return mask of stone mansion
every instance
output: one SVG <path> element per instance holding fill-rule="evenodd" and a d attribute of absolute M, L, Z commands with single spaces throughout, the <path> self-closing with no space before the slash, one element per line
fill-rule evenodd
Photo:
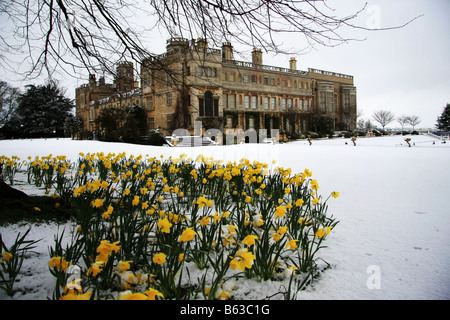
<path fill-rule="evenodd" d="M 228 128 L 255 129 L 278 129 L 282 132 L 299 134 L 316 130 L 315 118 L 328 115 L 334 130 L 356 130 L 356 88 L 353 81 L 353 76 L 314 69 L 306 71 L 297 70 L 296 58 L 291 58 L 287 68 L 264 65 L 262 51 L 255 47 L 252 52 L 251 62 L 235 61 L 232 44 L 224 42 L 221 49 L 210 48 L 204 39 L 190 41 L 183 38 L 172 38 L 167 41 L 166 52 L 156 57 L 145 59 L 140 64 L 139 81 L 135 80 L 134 64 L 130 62 L 122 62 L 117 65 L 117 71 L 113 83 L 106 83 L 103 77 L 97 81 L 95 75 L 90 75 L 88 83 L 76 88 L 76 115 L 83 120 L 84 130 L 92 131 L 101 130 L 99 123 L 95 121 L 103 108 L 120 108 L 138 104 L 146 109 L 148 129 L 159 129 L 170 136 L 175 129 L 182 128 L 192 132 L 195 121 L 202 121 L 204 129 L 215 128 L 223 131 Z"/>

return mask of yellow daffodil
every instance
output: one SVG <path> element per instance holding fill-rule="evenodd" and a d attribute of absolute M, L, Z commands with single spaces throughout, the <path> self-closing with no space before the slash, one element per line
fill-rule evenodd
<path fill-rule="evenodd" d="M 132 205 L 135 206 L 137 206 L 138 205 L 140 200 L 139 196 L 135 195 L 132 201 Z"/>
<path fill-rule="evenodd" d="M 119 295 L 119 300 L 148 300 L 148 296 L 142 293 L 137 293 L 127 292 Z"/>
<path fill-rule="evenodd" d="M 49 262 L 48 264 L 50 268 L 57 268 L 57 270 L 63 271 L 67 270 L 67 269 L 70 264 L 70 263 L 66 261 L 61 257 L 57 256 L 59 257 L 52 257 Z"/>
<path fill-rule="evenodd" d="M 242 243 L 248 246 L 254 245 L 255 244 L 255 240 L 258 239 L 258 236 L 254 235 L 249 235 L 245 237 L 242 241 Z"/>
<path fill-rule="evenodd" d="M 92 274 L 94 277 L 102 271 L 105 263 L 104 261 L 98 261 L 94 263 L 93 262 L 87 272 L 87 274 L 88 276 Z"/>
<path fill-rule="evenodd" d="M 247 269 L 251 269 L 253 264 L 253 260 L 257 257 L 255 256 L 254 256 L 252 252 L 249 252 L 247 248 L 243 248 L 243 249 L 238 250 L 236 257 L 230 262 L 230 266 L 233 270 L 238 269 L 242 271 L 244 271 L 246 267 Z"/>
<path fill-rule="evenodd" d="M 104 200 L 102 199 L 96 199 L 92 201 L 91 202 L 91 206 L 95 208 L 101 208 L 103 206 L 104 202 Z"/>
<path fill-rule="evenodd" d="M 71 290 L 71 291 L 64 295 L 60 297 L 60 300 L 90 300 L 92 293 L 92 291 L 91 291 L 84 293 L 74 292 L 76 291 Z"/>
<path fill-rule="evenodd" d="M 130 263 L 132 263 L 132 261 L 119 261 L 119 263 L 117 265 L 116 269 L 121 272 L 126 271 L 130 269 Z"/>
<path fill-rule="evenodd" d="M 333 191 L 331 194 L 332 197 L 335 198 L 339 197 L 339 192 L 337 192 Z"/>
<path fill-rule="evenodd" d="M 188 228 L 183 231 L 183 232 L 180 236 L 178 240 L 178 242 L 187 242 L 193 240 L 196 234 L 197 234 L 192 228 Z"/>
<path fill-rule="evenodd" d="M 313 202 L 311 203 L 315 204 L 318 204 L 320 201 L 321 200 L 317 197 L 315 197 L 314 199 L 313 197 Z"/>
<path fill-rule="evenodd" d="M 286 207 L 284 206 L 279 206 L 276 208 L 275 217 L 277 217 L 281 218 L 285 215 L 286 211 Z"/>
<path fill-rule="evenodd" d="M 164 299 L 164 295 L 162 293 L 155 289 L 151 288 L 143 293 L 148 297 L 148 300 L 156 300 L 156 297 L 160 297 Z"/>
<path fill-rule="evenodd" d="M 2 258 L 5 260 L 3 261 L 9 262 L 13 255 L 9 252 L 4 251 L 3 253 L 2 251 Z"/>
<path fill-rule="evenodd" d="M 172 226 L 172 222 L 171 224 L 167 218 L 163 218 L 165 219 L 158 219 L 158 228 L 159 228 L 161 232 L 166 233 L 170 233 L 170 229 Z"/>
<path fill-rule="evenodd" d="M 295 201 L 295 206 L 299 206 L 298 207 L 303 205 L 304 204 L 304 200 L 303 199 L 299 199 Z"/>
<path fill-rule="evenodd" d="M 153 262 L 158 264 L 161 265 L 165 263 L 166 259 L 166 255 L 163 253 L 157 253 L 159 254 L 155 254 L 152 259 Z"/>
<path fill-rule="evenodd" d="M 290 250 L 294 250 L 298 248 L 297 242 L 300 240 L 295 240 L 293 239 L 287 242 L 289 243 L 286 244 L 286 248 L 289 248 Z"/>
<path fill-rule="evenodd" d="M 210 222 L 210 216 L 206 216 L 202 218 L 200 224 L 201 226 L 205 226 L 209 224 Z"/>

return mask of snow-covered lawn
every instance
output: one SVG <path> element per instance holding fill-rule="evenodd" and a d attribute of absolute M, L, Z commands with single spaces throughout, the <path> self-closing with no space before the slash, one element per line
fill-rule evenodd
<path fill-rule="evenodd" d="M 276 166 L 291 168 L 293 173 L 303 172 L 305 168 L 310 169 L 320 185 L 319 193 L 325 195 L 338 190 L 340 197 L 329 202 L 328 214 L 340 221 L 325 243 L 328 247 L 320 251 L 320 256 L 332 266 L 322 273 L 318 281 L 299 294 L 298 299 L 450 299 L 450 206 L 448 196 L 450 192 L 450 142 L 444 143 L 425 135 L 409 137 L 414 145 L 410 147 L 403 141 L 406 137 L 397 135 L 377 138 L 358 138 L 355 147 L 349 139 L 314 140 L 311 147 L 306 140 L 277 145 L 255 144 L 185 148 L 155 147 L 93 141 L 73 141 L 69 139 L 0 140 L 0 155 L 17 156 L 24 160 L 29 156 L 65 155 L 75 162 L 80 152 L 126 153 L 130 155 L 176 156 L 185 153 L 193 158 L 200 154 L 219 160 L 239 160 L 243 158 L 265 162 L 272 165 L 272 160 L 276 160 Z M 37 247 L 38 254 L 30 254 L 22 267 L 22 273 L 15 288 L 28 293 L 17 293 L 12 299 L 45 299 L 50 296 L 54 285 L 54 279 L 48 270 L 48 247 L 53 245 L 54 235 L 65 226 L 50 223 L 33 226 L 29 238 L 34 240 L 42 238 Z M 278 284 L 249 281 L 245 285 L 251 293 L 247 299 L 261 299 L 267 296 L 267 288 Z M 0 229 L 3 240 L 9 245 L 16 237 L 18 232 L 26 232 L 28 225 L 9 225 Z M 44 191 L 20 184 L 28 194 L 40 194 Z M 4 292 L 0 292 L 0 299 L 10 299 Z"/>

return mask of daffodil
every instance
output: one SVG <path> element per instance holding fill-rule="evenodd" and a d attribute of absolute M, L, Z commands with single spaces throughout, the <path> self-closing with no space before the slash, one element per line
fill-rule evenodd
<path fill-rule="evenodd" d="M 210 222 L 210 216 L 206 216 L 202 218 L 200 222 L 200 225 L 203 226 L 207 226 Z"/>
<path fill-rule="evenodd" d="M 158 264 L 161 265 L 165 263 L 166 259 L 166 255 L 163 253 L 157 253 L 159 254 L 155 254 L 152 259 L 153 262 Z"/>
<path fill-rule="evenodd" d="M 252 252 L 249 252 L 247 248 L 243 248 L 243 249 L 238 250 L 236 257 L 230 262 L 230 266 L 233 270 L 238 269 L 242 271 L 244 271 L 246 267 L 247 269 L 251 269 L 253 264 L 253 260 L 257 257 L 255 256 L 254 256 Z"/>
<path fill-rule="evenodd" d="M 69 262 L 65 261 L 62 257 L 58 256 L 59 257 L 52 257 L 49 262 L 48 264 L 50 268 L 57 268 L 57 270 L 63 271 L 67 270 L 67 269 L 70 264 Z"/>
<path fill-rule="evenodd" d="M 284 206 L 279 206 L 276 208 L 275 217 L 279 217 L 281 218 L 285 215 L 286 211 L 286 207 Z"/>
<path fill-rule="evenodd" d="M 254 235 L 249 235 L 245 237 L 242 241 L 242 243 L 248 246 L 254 245 L 255 244 L 255 240 L 258 239 L 258 236 Z"/>
<path fill-rule="evenodd" d="M 313 202 L 311 203 L 315 204 L 318 204 L 320 201 L 321 200 L 317 197 L 315 197 L 314 199 L 313 197 Z"/>
<path fill-rule="evenodd" d="M 126 271 L 130 269 L 130 263 L 132 263 L 132 261 L 119 261 L 118 265 L 117 265 L 116 269 L 120 272 Z"/>
<path fill-rule="evenodd" d="M 312 180 L 311 181 L 311 187 L 313 190 L 317 190 L 319 187 L 317 182 L 318 181 L 314 179 Z"/>
<path fill-rule="evenodd" d="M 103 261 L 98 261 L 94 263 L 93 262 L 87 272 L 87 274 L 88 276 L 92 274 L 92 276 L 95 276 L 100 273 L 103 269 L 105 262 Z"/>
<path fill-rule="evenodd" d="M 156 297 L 160 297 L 164 299 L 164 295 L 162 293 L 155 289 L 151 288 L 143 293 L 148 297 L 148 300 L 156 300 Z"/>
<path fill-rule="evenodd" d="M 316 232 L 315 237 L 322 238 L 326 235 L 329 235 L 332 229 L 332 227 L 326 227 L 324 228 L 318 229 Z"/>
<path fill-rule="evenodd" d="M 291 239 L 293 240 L 288 241 L 286 245 L 286 248 L 289 248 L 290 250 L 294 250 L 298 248 L 297 242 L 300 240 Z"/>
<path fill-rule="evenodd" d="M 166 233 L 170 233 L 170 229 L 172 226 L 172 222 L 171 224 L 167 218 L 163 218 L 165 219 L 159 219 L 158 222 L 158 228 L 159 228 L 161 232 Z"/>
<path fill-rule="evenodd" d="M 303 205 L 304 204 L 304 200 L 303 199 L 299 199 L 295 201 L 295 206 L 299 206 L 298 207 Z"/>
<path fill-rule="evenodd" d="M 112 205 L 109 205 L 107 209 L 102 215 L 102 216 L 104 219 L 108 219 L 112 213 L 114 209 Z"/>
<path fill-rule="evenodd" d="M 60 300 L 90 300 L 92 293 L 92 291 L 91 291 L 84 293 L 80 293 L 73 290 L 71 290 L 66 294 L 60 297 Z"/>
<path fill-rule="evenodd" d="M 4 251 L 3 253 L 2 251 L 2 257 L 4 260 L 5 261 L 9 263 L 11 258 L 12 258 L 13 255 L 9 252 Z"/>
<path fill-rule="evenodd" d="M 331 194 L 332 197 L 335 198 L 339 197 L 339 192 L 337 192 L 333 191 Z"/>
<path fill-rule="evenodd" d="M 133 293 L 130 291 L 126 291 L 126 292 L 119 294 L 118 298 L 120 299 L 118 300 L 148 300 L 148 296 L 142 293 Z"/>
<path fill-rule="evenodd" d="M 192 228 L 188 228 L 183 231 L 183 232 L 180 236 L 178 240 L 178 242 L 187 242 L 193 240 L 196 234 L 197 234 Z"/>
<path fill-rule="evenodd" d="M 101 208 L 103 206 L 104 202 L 104 200 L 102 199 L 96 199 L 92 201 L 91 202 L 91 206 L 95 208 Z"/>

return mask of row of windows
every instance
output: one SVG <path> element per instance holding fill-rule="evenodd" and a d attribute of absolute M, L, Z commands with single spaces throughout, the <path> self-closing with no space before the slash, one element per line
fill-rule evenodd
<path fill-rule="evenodd" d="M 310 111 L 310 99 L 294 98 L 285 98 L 273 97 L 249 95 L 223 94 L 223 107 L 226 109 L 235 109 L 238 107 L 246 109 L 273 110 L 288 110 L 293 108 L 303 112 L 307 112 Z"/>
<path fill-rule="evenodd" d="M 294 79 L 283 79 L 279 77 L 274 77 L 264 76 L 253 74 L 245 74 L 229 72 L 223 72 L 223 80 L 233 82 L 239 82 L 257 84 L 261 84 L 271 86 L 278 86 L 291 88 L 298 89 L 311 89 L 311 83 L 307 81 L 303 81 Z M 196 75 L 199 77 L 204 77 L 215 78 L 219 76 L 217 68 L 213 67 L 205 66 L 198 66 Z M 143 86 L 152 86 L 152 75 L 148 72 L 143 72 L 141 80 Z M 166 85 L 173 85 L 173 80 L 171 76 L 167 74 L 166 79 Z M 194 74 L 191 69 L 191 67 L 187 67 L 187 75 L 189 76 Z"/>

